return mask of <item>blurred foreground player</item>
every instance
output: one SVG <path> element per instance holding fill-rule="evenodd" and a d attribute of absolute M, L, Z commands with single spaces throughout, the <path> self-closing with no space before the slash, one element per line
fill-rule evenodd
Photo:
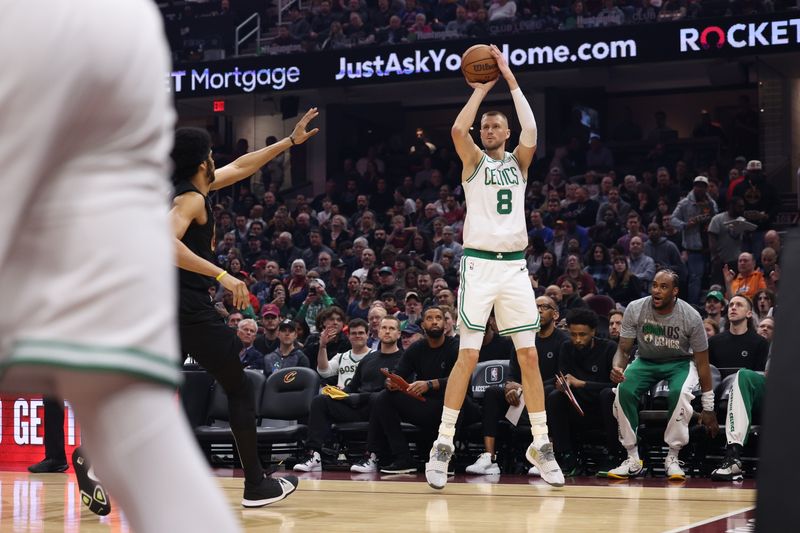
<path fill-rule="evenodd" d="M 187 531 L 238 531 L 237 524 L 197 447 L 173 393 L 180 380 L 175 310 L 177 306 L 172 246 L 166 213 L 168 193 L 167 166 L 175 114 L 163 83 L 169 72 L 169 56 L 159 11 L 149 0 L 55 0 L 36 6 L 25 3 L 4 5 L 0 35 L 3 75 L 0 79 L 3 117 L 0 127 L 0 156 L 5 166 L 0 195 L 10 200 L 0 214 L 0 290 L 18 309 L 0 316 L 0 389 L 26 393 L 42 393 L 69 400 L 81 425 L 84 445 L 104 483 L 120 504 L 133 530 L 140 532 Z"/>
<path fill-rule="evenodd" d="M 252 387 L 244 372 L 239 356 L 243 346 L 235 331 L 227 326 L 215 309 L 208 290 L 218 282 L 232 293 L 234 306 L 244 310 L 249 304 L 249 290 L 244 282 L 216 265 L 213 253 L 215 224 L 208 193 L 233 184 L 252 175 L 274 158 L 295 144 L 302 144 L 319 130 L 306 131 L 306 126 L 319 113 L 312 107 L 297 123 L 291 135 L 262 149 L 242 156 L 220 169 L 215 169 L 210 136 L 204 129 L 182 128 L 175 131 L 175 143 L 171 155 L 174 165 L 172 179 L 175 188 L 173 204 L 170 215 L 177 251 L 177 265 L 179 269 L 179 328 L 182 354 L 190 356 L 215 377 L 227 394 L 230 425 L 244 472 L 245 485 L 242 503 L 243 507 L 258 507 L 281 501 L 296 489 L 297 477 L 277 478 L 266 477 L 258 457 L 255 408 Z"/>
<path fill-rule="evenodd" d="M 458 359 L 447 381 L 439 435 L 432 447 L 425 477 L 432 488 L 441 489 L 446 485 L 448 465 L 454 450 L 455 427 L 473 371 L 478 360 L 486 323 L 493 306 L 500 335 L 512 336 L 520 365 L 522 388 L 532 427 L 533 441 L 525 455 L 539 470 L 543 480 L 554 486 L 563 486 L 564 477 L 554 455 L 553 446 L 549 441 L 546 420 L 544 392 L 534 335 L 541 326 L 534 293 L 528 276 L 524 252 L 528 244 L 524 207 L 527 172 L 536 150 L 537 128 L 533 112 L 508 65 L 496 46 L 491 46 L 492 54 L 510 90 L 521 127 L 519 143 L 513 152 L 504 151 L 511 134 L 507 117 L 496 110 L 484 113 L 480 121 L 481 150 L 472 139 L 470 131 L 481 103 L 498 79 L 487 83 L 468 83 L 475 90 L 457 117 L 451 131 L 454 144 L 463 165 L 462 180 L 467 205 L 459 298 L 460 340 Z"/>

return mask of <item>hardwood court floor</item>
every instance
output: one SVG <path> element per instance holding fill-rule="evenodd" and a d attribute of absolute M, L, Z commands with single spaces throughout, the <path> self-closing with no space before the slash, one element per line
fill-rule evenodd
<path fill-rule="evenodd" d="M 651 480 L 613 485 L 577 480 L 562 489 L 552 489 L 540 481 L 506 475 L 502 484 L 464 482 L 461 476 L 441 493 L 428 488 L 422 476 L 412 476 L 402 481 L 378 480 L 377 476 L 361 475 L 367 480 L 353 480 L 348 473 L 323 476 L 345 479 L 321 479 L 319 474 L 304 474 L 297 493 L 286 500 L 265 508 L 244 510 L 239 505 L 242 488 L 242 478 L 220 477 L 219 481 L 230 504 L 240 518 L 246 531 L 295 532 L 411 532 L 426 531 L 436 533 L 465 532 L 496 533 L 518 531 L 569 533 L 581 531 L 638 533 L 682 531 L 688 526 L 727 515 L 735 517 L 690 531 L 721 531 L 746 524 L 746 512 L 754 506 L 755 490 L 722 484 L 709 488 L 693 488 L 691 480 L 686 486 L 671 486 L 664 480 Z M 26 472 L 0 472 L 0 532 L 128 532 L 128 525 L 117 508 L 107 517 L 99 518 L 82 508 L 78 497 L 74 474 L 31 475 Z M 709 485 L 701 480 L 696 485 Z"/>

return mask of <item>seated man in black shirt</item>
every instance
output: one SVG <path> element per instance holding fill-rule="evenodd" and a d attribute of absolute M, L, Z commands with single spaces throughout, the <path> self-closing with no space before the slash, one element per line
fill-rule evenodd
<path fill-rule="evenodd" d="M 769 343 L 764 337 L 758 334 L 752 325 L 753 303 L 744 295 L 734 295 L 729 302 L 727 310 L 728 330 L 709 338 L 709 362 L 718 368 L 745 368 L 756 371 L 764 371 L 769 351 Z"/>
<path fill-rule="evenodd" d="M 519 404 L 521 391 L 521 372 L 516 353 L 512 348 L 509 360 L 509 377 L 504 386 L 488 387 L 484 394 L 483 413 L 483 427 L 485 452 L 480 455 L 476 462 L 466 468 L 466 473 L 483 475 L 501 473 L 495 457 L 495 442 L 498 426 L 498 421 L 502 419 L 510 405 L 515 406 Z M 558 307 L 555 301 L 546 295 L 536 299 L 540 317 L 540 329 L 536 334 L 536 345 L 539 367 L 545 390 L 545 397 L 554 387 L 554 377 L 558 367 L 558 355 L 562 344 L 569 340 L 567 334 L 555 328 L 559 315 Z M 528 421 L 527 412 L 523 412 L 520 421 Z M 487 328 L 484 343 L 489 336 L 489 328 Z M 536 474 L 535 467 L 531 467 L 532 473 Z"/>
<path fill-rule="evenodd" d="M 309 472 L 322 470 L 322 446 L 330 431 L 331 424 L 337 422 L 350 422 L 369 421 L 372 397 L 384 389 L 384 376 L 380 370 L 384 368 L 394 370 L 403 351 L 398 348 L 398 340 L 400 336 L 400 322 L 395 316 L 385 316 L 381 321 L 379 328 L 380 347 L 378 351 L 373 351 L 366 355 L 358 362 L 352 379 L 344 389 L 350 396 L 338 400 L 322 394 L 312 400 L 308 422 L 309 434 L 306 444 L 308 455 L 306 460 L 293 466 L 295 471 Z M 367 324 L 362 320 L 356 319 L 350 324 L 351 332 L 358 329 L 366 340 Z M 354 324 L 357 320 L 361 324 Z"/>
<path fill-rule="evenodd" d="M 581 427 L 600 428 L 604 430 L 609 450 L 616 449 L 617 427 L 612 411 L 605 412 L 601 409 L 600 392 L 613 387 L 609 377 L 617 345 L 612 341 L 595 337 L 598 320 L 596 313 L 587 309 L 573 309 L 567 315 L 566 319 L 571 342 L 563 344 L 559 355 L 559 369 L 565 377 L 577 401 L 585 413 L 583 417 L 573 407 L 567 395 L 557 383 L 556 390 L 549 393 L 546 399 L 547 416 L 550 423 L 550 430 L 558 460 L 566 477 L 577 475 L 579 469 L 578 455 L 579 445 L 576 441 L 577 429 Z"/>
<path fill-rule="evenodd" d="M 450 371 L 457 360 L 458 342 L 444 335 L 444 312 L 437 306 L 431 306 L 424 312 L 421 326 L 426 338 L 411 345 L 401 358 L 394 372 L 409 382 L 408 392 L 422 395 L 427 401 L 423 402 L 402 392 L 387 379 L 385 383 L 386 388 L 374 398 L 369 424 L 367 447 L 367 456 L 360 462 L 351 466 L 351 471 L 365 473 L 378 471 L 378 455 L 385 460 L 387 451 L 391 451 L 395 461 L 379 469 L 382 473 L 413 473 L 417 469 L 412 460 L 407 441 L 401 430 L 401 423 L 405 421 L 419 426 L 431 433 L 431 443 L 434 438 L 443 404 L 444 391 Z"/>
<path fill-rule="evenodd" d="M 510 338 L 499 335 L 496 324 L 493 310 L 486 325 L 483 341 L 479 354 L 478 362 L 494 360 L 509 360 L 515 353 L 513 343 Z"/>

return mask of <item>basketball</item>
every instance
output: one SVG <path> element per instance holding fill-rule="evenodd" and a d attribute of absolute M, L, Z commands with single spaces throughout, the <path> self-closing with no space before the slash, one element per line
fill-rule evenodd
<path fill-rule="evenodd" d="M 466 50 L 462 56 L 461 69 L 467 81 L 471 83 L 485 83 L 496 79 L 499 75 L 499 71 L 497 63 L 491 54 L 489 45 L 479 44 L 473 46 Z"/>

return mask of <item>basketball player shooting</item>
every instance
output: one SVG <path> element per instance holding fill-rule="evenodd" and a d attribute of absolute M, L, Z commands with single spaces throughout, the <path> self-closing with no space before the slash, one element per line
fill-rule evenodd
<path fill-rule="evenodd" d="M 464 252 L 460 267 L 459 310 L 460 344 L 458 359 L 448 379 L 439 434 L 432 447 L 426 469 L 426 478 L 431 488 L 442 489 L 446 485 L 448 465 L 454 450 L 455 427 L 471 376 L 477 362 L 487 320 L 493 305 L 500 334 L 512 336 L 522 373 L 522 387 L 532 427 L 533 441 L 525 455 L 540 470 L 542 479 L 553 486 L 563 486 L 564 478 L 548 438 L 543 388 L 535 345 L 535 333 L 539 328 L 539 317 L 534 294 L 528 276 L 524 255 L 528 242 L 524 211 L 524 197 L 528 169 L 533 159 L 537 143 L 537 126 L 532 110 L 507 63 L 496 47 L 491 45 L 491 53 L 509 87 L 521 127 L 519 143 L 513 152 L 505 152 L 505 146 L 511 134 L 507 117 L 498 111 L 488 111 L 481 116 L 480 127 L 481 151 L 469 134 L 481 103 L 498 79 L 483 83 L 467 83 L 475 90 L 456 119 L 451 131 L 455 148 L 463 164 L 462 183 L 465 192 L 467 211 L 464 229 Z"/>

